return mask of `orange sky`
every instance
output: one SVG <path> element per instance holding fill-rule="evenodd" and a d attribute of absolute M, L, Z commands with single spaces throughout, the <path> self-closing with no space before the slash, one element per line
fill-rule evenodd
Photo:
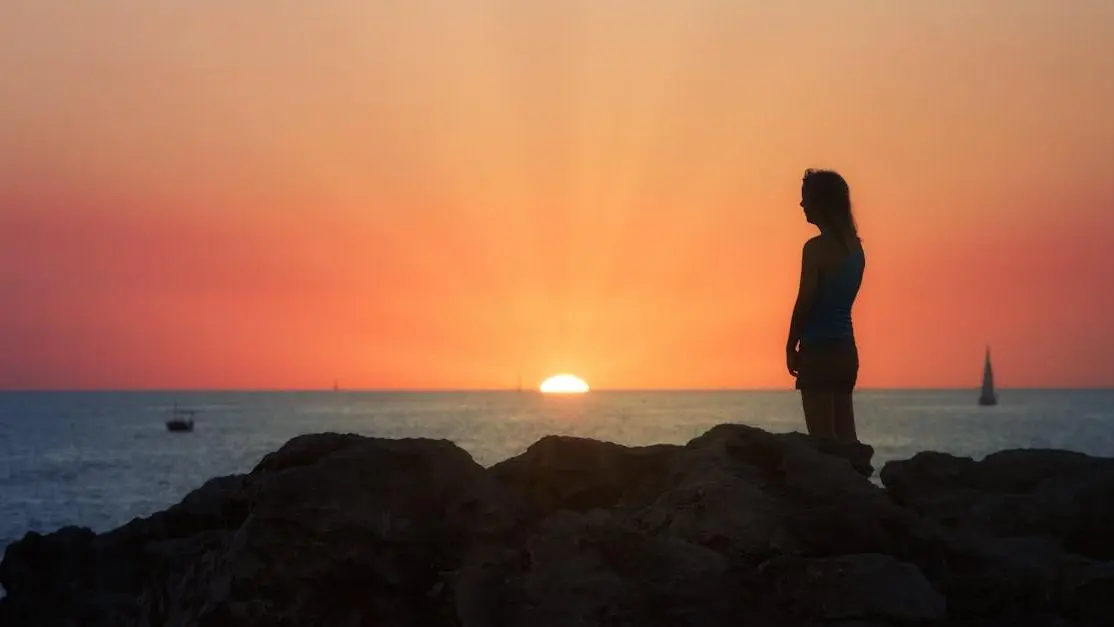
<path fill-rule="evenodd" d="M 804 167 L 835 167 L 850 179 L 869 262 L 856 314 L 864 387 L 977 386 L 984 342 L 990 342 L 1003 386 L 1114 386 L 1114 296 L 1108 285 L 1114 266 L 1114 4 L 1106 0 L 938 0 L 933 2 L 690 0 L 458 0 L 454 2 L 254 0 L 185 2 L 6 0 L 0 14 L 0 388 L 302 388 L 327 387 L 484 388 L 531 384 L 556 371 L 576 372 L 596 388 L 789 387 L 782 353 L 803 240 L 812 234 L 796 203 Z"/>

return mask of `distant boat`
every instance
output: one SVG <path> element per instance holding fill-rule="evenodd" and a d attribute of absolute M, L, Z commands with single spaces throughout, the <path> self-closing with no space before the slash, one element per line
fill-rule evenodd
<path fill-rule="evenodd" d="M 985 357 L 982 387 L 978 401 L 979 406 L 992 406 L 997 405 L 998 401 L 997 394 L 994 388 L 994 377 L 991 363 L 989 347 L 987 347 Z"/>
<path fill-rule="evenodd" d="M 194 427 L 194 422 L 193 418 L 198 412 L 197 410 L 179 409 L 176 401 L 173 407 L 171 418 L 165 422 L 168 431 L 175 432 L 191 432 Z"/>

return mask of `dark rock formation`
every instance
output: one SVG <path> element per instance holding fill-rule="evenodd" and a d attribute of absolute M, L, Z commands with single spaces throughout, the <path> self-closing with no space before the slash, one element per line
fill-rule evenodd
<path fill-rule="evenodd" d="M 803 614 L 812 620 L 828 622 L 855 620 L 892 621 L 901 624 L 929 623 L 946 618 L 946 599 L 933 589 L 922 573 L 913 565 L 901 562 L 890 556 L 877 554 L 856 554 L 829 558 L 776 557 L 764 562 L 757 572 L 772 584 L 774 596 L 782 603 L 786 614 Z"/>
<path fill-rule="evenodd" d="M 1063 451 L 1031 449 L 998 452 L 980 461 L 934 452 L 921 453 L 908 460 L 887 463 L 879 475 L 894 501 L 918 514 L 922 526 L 932 526 L 937 560 L 933 568 L 937 588 L 947 594 L 951 613 L 995 621 L 1008 619 L 1007 624 L 1114 626 L 1114 529 L 1114 460 Z M 1046 622 L 1027 623 L 1037 617 Z"/>
<path fill-rule="evenodd" d="M 823 445 L 801 434 L 776 435 L 741 425 L 720 425 L 683 446 L 630 447 L 570 437 L 547 436 L 516 457 L 485 470 L 451 442 L 420 439 L 392 440 L 333 434 L 300 436 L 266 457 L 247 475 L 212 479 L 172 508 L 103 534 L 70 527 L 45 536 L 31 533 L 9 547 L 0 566 L 0 582 L 9 594 L 0 603 L 0 626 L 399 626 L 445 627 L 686 626 L 869 627 L 1039 625 L 1114 625 L 1114 566 L 1110 560 L 1110 462 L 1067 453 L 1014 451 L 976 462 L 932 453 L 885 466 L 885 490 L 871 483 L 870 447 Z"/>
<path fill-rule="evenodd" d="M 1041 537 L 1054 541 L 1067 551 L 1101 560 L 1114 560 L 1114 459 L 1093 458 L 1082 454 L 1063 451 L 1033 449 L 1005 451 L 993 454 L 980 461 L 938 453 L 921 453 L 908 460 L 888 463 L 881 473 L 881 479 L 896 501 L 943 525 L 1003 537 Z"/>

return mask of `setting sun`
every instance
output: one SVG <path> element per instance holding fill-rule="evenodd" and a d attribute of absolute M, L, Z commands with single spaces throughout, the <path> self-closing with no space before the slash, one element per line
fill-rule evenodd
<path fill-rule="evenodd" d="M 559 374 L 548 378 L 540 385 L 540 391 L 544 393 L 563 394 L 579 394 L 587 392 L 589 389 L 588 385 L 580 378 L 569 374 Z"/>

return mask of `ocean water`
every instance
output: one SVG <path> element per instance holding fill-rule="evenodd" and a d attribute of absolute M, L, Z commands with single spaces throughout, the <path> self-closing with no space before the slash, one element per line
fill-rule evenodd
<path fill-rule="evenodd" d="M 32 531 L 47 532 L 72 523 L 103 531 L 167 507 L 213 476 L 248 471 L 266 454 L 298 434 L 331 431 L 386 437 L 426 437 L 452 439 L 485 466 L 520 453 L 545 434 L 564 434 L 590 437 L 630 445 L 685 442 L 722 422 L 742 422 L 776 432 L 804 431 L 798 398 L 794 392 L 593 392 L 577 398 L 513 392 L 436 393 L 290 392 L 289 393 L 0 393 L 0 548 Z M 1114 390 L 1072 391 L 1003 390 L 999 407 L 979 408 L 974 390 L 957 391 L 866 391 L 856 394 L 859 437 L 876 448 L 875 466 L 929 449 L 979 457 L 1003 448 L 1052 447 L 1114 457 Z M 169 433 L 163 425 L 172 403 L 201 410 L 193 433 Z"/>

